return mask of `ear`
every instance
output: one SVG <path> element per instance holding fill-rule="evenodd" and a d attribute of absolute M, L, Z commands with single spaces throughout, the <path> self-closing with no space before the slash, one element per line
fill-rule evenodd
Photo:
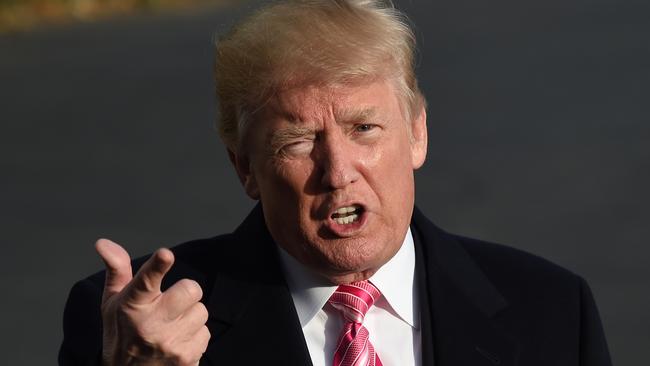
<path fill-rule="evenodd" d="M 420 111 L 411 123 L 411 152 L 412 164 L 414 171 L 422 166 L 426 159 L 428 139 L 426 120 L 427 119 L 425 106 L 422 106 Z"/>
<path fill-rule="evenodd" d="M 242 153 L 236 153 L 228 147 L 228 152 L 229 158 L 235 169 L 242 185 L 247 195 L 254 200 L 258 200 L 260 196 L 258 187 L 253 170 L 251 168 L 250 160 L 248 156 Z"/>

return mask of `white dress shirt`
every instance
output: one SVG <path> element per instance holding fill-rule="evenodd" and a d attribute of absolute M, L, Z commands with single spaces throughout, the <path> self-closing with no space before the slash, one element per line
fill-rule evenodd
<path fill-rule="evenodd" d="M 383 294 L 370 309 L 365 317 L 363 325 L 368 329 L 371 341 L 384 366 L 421 366 L 421 334 L 419 305 L 417 287 L 415 279 L 415 249 L 410 228 L 399 251 L 369 279 Z M 281 248 L 279 248 L 283 268 L 309 351 L 314 366 L 331 366 L 337 341 L 343 326 L 342 315 L 327 302 L 337 287 L 307 268 Z"/>

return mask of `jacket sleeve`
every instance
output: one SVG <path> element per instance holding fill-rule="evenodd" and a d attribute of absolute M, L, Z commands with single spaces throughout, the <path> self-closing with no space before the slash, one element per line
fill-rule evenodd
<path fill-rule="evenodd" d="M 76 283 L 71 290 L 65 307 L 63 319 L 63 340 L 58 357 L 58 363 L 62 366 L 95 366 L 101 364 L 102 342 L 102 325 L 100 309 L 101 305 L 102 287 L 98 284 L 88 279 Z"/>
<path fill-rule="evenodd" d="M 588 284 L 581 278 L 581 308 L 580 331 L 580 366 L 611 366 L 612 364 L 606 340 L 600 318 L 593 296 Z"/>

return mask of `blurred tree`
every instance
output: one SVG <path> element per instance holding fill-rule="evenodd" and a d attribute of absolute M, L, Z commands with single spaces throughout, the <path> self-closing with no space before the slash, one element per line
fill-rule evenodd
<path fill-rule="evenodd" d="M 73 20 L 92 20 L 114 14 L 127 14 L 135 12 L 150 11 L 184 8 L 201 5 L 233 3 L 237 0 L 0 0 L 0 32 L 27 30 L 39 25 L 63 22 Z"/>

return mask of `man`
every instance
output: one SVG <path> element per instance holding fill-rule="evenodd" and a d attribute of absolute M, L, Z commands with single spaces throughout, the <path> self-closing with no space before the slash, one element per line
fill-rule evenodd
<path fill-rule="evenodd" d="M 220 131 L 245 192 L 260 203 L 234 233 L 159 250 L 150 257 L 131 261 L 123 247 L 102 238 L 95 246 L 107 269 L 74 285 L 64 315 L 64 339 L 58 361 L 64 365 L 251 365 L 256 364 L 311 365 L 610 365 L 609 357 L 597 310 L 584 280 L 548 262 L 510 248 L 451 235 L 435 227 L 414 206 L 414 171 L 424 163 L 427 147 L 425 100 L 418 88 L 413 68 L 414 39 L 401 14 L 385 2 L 369 0 L 305 0 L 279 3 L 263 9 L 238 26 L 217 45 L 216 78 L 221 111 Z"/>

